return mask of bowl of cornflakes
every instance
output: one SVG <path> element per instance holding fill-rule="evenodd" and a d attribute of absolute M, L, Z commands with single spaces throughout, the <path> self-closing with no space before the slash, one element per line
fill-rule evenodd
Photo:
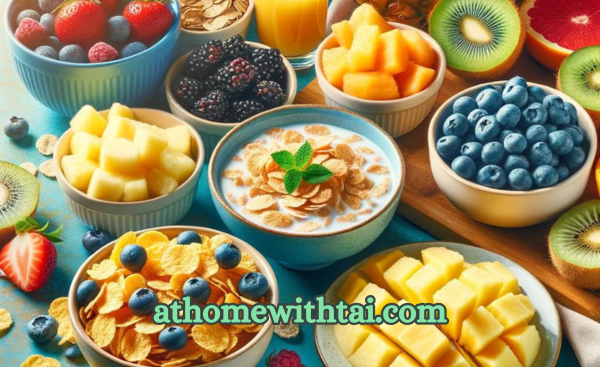
<path fill-rule="evenodd" d="M 254 248 L 242 240 L 212 229 L 195 227 L 172 226 L 127 233 L 93 254 L 80 268 L 74 278 L 69 291 L 68 308 L 74 339 L 91 367 L 133 367 L 141 365 L 247 367 L 256 366 L 264 355 L 272 337 L 273 325 L 269 318 L 264 325 L 235 325 L 199 323 L 175 324 L 175 319 L 167 323 L 154 323 L 153 318 L 159 307 L 170 305 L 175 301 L 192 303 L 202 309 L 208 305 L 235 304 L 253 305 L 257 303 L 278 305 L 279 293 L 276 277 L 267 260 Z M 242 282 L 250 276 L 260 277 L 267 286 L 263 287 L 262 295 L 250 296 Z M 217 253 L 224 247 L 237 249 L 237 262 L 225 264 Z M 174 342 L 173 334 L 179 334 L 180 343 Z M 196 292 L 202 284 L 205 288 L 201 294 Z"/>

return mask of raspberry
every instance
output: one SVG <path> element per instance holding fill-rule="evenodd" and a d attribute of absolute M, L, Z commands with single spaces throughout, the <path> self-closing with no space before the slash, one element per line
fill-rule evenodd
<path fill-rule="evenodd" d="M 103 42 L 100 42 L 91 47 L 88 53 L 88 56 L 90 63 L 99 63 L 111 61 L 116 60 L 119 56 L 118 51 L 113 47 Z"/>
<path fill-rule="evenodd" d="M 38 22 L 30 18 L 24 18 L 21 22 L 15 33 L 15 37 L 28 48 L 33 49 L 41 45 L 45 42 L 46 38 L 46 32 L 44 27 Z"/>
<path fill-rule="evenodd" d="M 274 351 L 268 358 L 267 363 L 267 367 L 306 367 L 301 362 L 301 360 L 299 356 L 296 352 L 287 350 L 281 350 L 276 356 Z"/>

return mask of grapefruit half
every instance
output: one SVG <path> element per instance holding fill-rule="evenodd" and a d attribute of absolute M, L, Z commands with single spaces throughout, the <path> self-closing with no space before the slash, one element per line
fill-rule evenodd
<path fill-rule="evenodd" d="M 525 0 L 521 7 L 520 14 L 526 26 L 527 33 L 526 40 L 526 47 L 536 60 L 551 70 L 557 70 L 565 58 L 575 50 L 592 45 L 600 45 L 600 0 Z"/>

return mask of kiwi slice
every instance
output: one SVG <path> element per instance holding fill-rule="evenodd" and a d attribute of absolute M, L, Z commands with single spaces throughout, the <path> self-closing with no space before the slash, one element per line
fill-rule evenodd
<path fill-rule="evenodd" d="M 37 180 L 31 173 L 24 169 L 8 162 L 0 161 L 0 245 L 6 243 L 14 234 L 14 225 L 25 218 L 34 214 L 39 200 L 39 184 Z"/>
<path fill-rule="evenodd" d="M 558 75 L 558 89 L 562 91 L 575 100 L 590 113 L 596 124 L 600 126 L 600 46 L 590 46 L 576 51 L 567 57 L 561 66 Z"/>
<path fill-rule="evenodd" d="M 512 67 L 521 53 L 524 43 L 526 33 L 514 4 L 508 0 L 441 0 L 432 11 L 429 20 L 431 36 L 439 43 L 445 54 L 448 66 L 462 76 L 478 79 L 487 79 L 496 78 L 502 75 Z"/>
<path fill-rule="evenodd" d="M 600 200 L 592 200 L 579 205 L 562 215 L 552 228 L 548 239 L 551 258 L 553 264 L 562 276 L 572 283 L 580 287 L 588 289 L 600 289 Z"/>

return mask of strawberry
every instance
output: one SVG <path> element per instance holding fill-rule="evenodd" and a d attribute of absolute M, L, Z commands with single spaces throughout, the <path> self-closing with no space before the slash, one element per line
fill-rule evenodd
<path fill-rule="evenodd" d="M 119 0 L 99 0 L 101 1 L 101 5 L 103 8 L 107 16 L 114 13 L 116 11 L 117 7 L 117 1 Z"/>
<path fill-rule="evenodd" d="M 123 15 L 129 22 L 133 36 L 142 42 L 148 45 L 153 43 L 166 34 L 172 22 L 172 17 L 171 12 L 165 4 L 168 0 L 152 0 L 148 1 L 142 0 L 134 1 L 128 4 L 125 9 Z"/>
<path fill-rule="evenodd" d="M 106 18 L 104 10 L 100 4 L 99 0 L 65 0 L 54 12 L 58 11 L 55 20 L 55 32 L 60 41 L 66 45 L 74 44 L 89 47 L 103 40 L 105 37 Z"/>
<path fill-rule="evenodd" d="M 31 218 L 28 218 L 16 224 L 15 229 L 17 236 L 8 243 L 5 246 L 0 252 L 0 269 L 8 279 L 9 279 L 20 289 L 25 292 L 31 292 L 39 290 L 45 285 L 55 268 L 57 260 L 57 252 L 55 247 L 51 241 L 57 242 L 61 241 L 59 237 L 62 230 L 62 226 L 52 232 L 48 232 L 48 223 L 41 229 L 38 222 Z"/>

